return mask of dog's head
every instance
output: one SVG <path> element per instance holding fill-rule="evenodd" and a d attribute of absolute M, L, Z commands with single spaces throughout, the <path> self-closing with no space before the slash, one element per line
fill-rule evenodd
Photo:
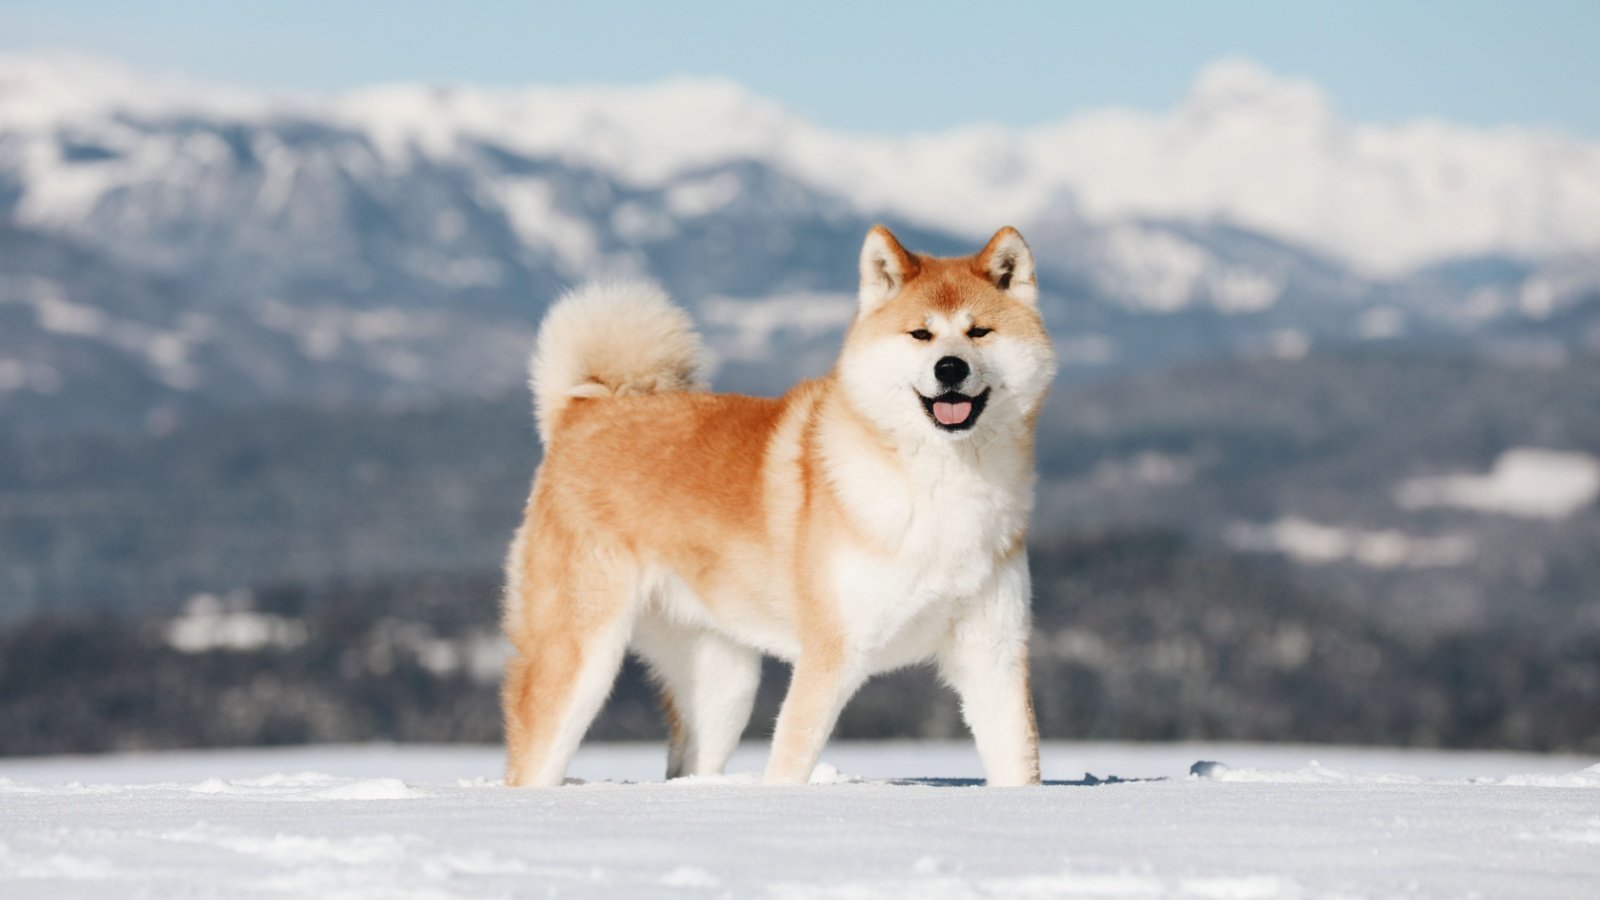
<path fill-rule="evenodd" d="M 1038 288 L 1031 250 L 1015 228 L 1002 228 L 977 255 L 949 260 L 908 253 L 886 228 L 877 225 L 868 234 L 861 253 L 859 309 L 847 336 L 838 372 L 852 403 L 871 420 L 892 433 L 913 437 L 934 436 L 953 441 L 1030 427 L 1055 373 L 1055 358 L 1038 309 Z"/>

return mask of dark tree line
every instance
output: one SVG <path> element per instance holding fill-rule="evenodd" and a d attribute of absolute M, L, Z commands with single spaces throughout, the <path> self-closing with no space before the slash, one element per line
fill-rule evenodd
<path fill-rule="evenodd" d="M 1600 633 L 1483 631 L 1433 636 L 1403 635 L 1298 582 L 1286 567 L 1189 542 L 1166 532 L 1131 532 L 1055 541 L 1034 548 L 1035 609 L 1034 686 L 1041 730 L 1046 738 L 1175 740 L 1196 739 L 1334 742 L 1542 750 L 1600 751 Z M 492 571 L 278 587 L 255 595 L 250 610 L 303 625 L 303 642 L 250 650 L 180 651 L 169 641 L 170 619 L 94 614 L 34 617 L 0 631 L 0 753 L 19 754 L 375 740 L 494 742 L 500 735 L 492 642 L 499 582 Z M 877 678 L 851 703 L 838 734 L 846 738 L 957 737 L 964 733 L 953 699 L 928 669 L 914 669 Z M 640 667 L 629 662 L 593 735 L 605 739 L 659 738 L 664 732 L 654 695 Z M 788 673 L 772 662 L 749 731 L 752 739 L 768 735 Z"/>

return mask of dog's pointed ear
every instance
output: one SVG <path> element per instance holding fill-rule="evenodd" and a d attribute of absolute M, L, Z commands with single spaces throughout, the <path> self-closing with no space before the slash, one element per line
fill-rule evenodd
<path fill-rule="evenodd" d="M 1030 249 L 1017 229 L 1007 226 L 1000 229 L 977 256 L 978 268 L 995 286 L 1013 298 L 1030 306 L 1037 306 L 1038 290 L 1034 260 Z"/>
<path fill-rule="evenodd" d="M 889 230 L 882 225 L 876 225 L 867 234 L 860 256 L 860 279 L 859 298 L 861 315 L 869 312 L 896 296 L 908 281 L 916 276 L 920 268 L 916 258 L 907 252 Z"/>

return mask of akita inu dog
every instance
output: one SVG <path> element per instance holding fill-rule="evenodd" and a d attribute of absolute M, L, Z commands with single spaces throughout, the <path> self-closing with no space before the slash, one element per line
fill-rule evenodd
<path fill-rule="evenodd" d="M 805 783 L 846 701 L 874 673 L 931 660 L 957 692 L 991 785 L 1038 783 L 1037 736 L 1028 680 L 1029 578 L 1024 539 L 1032 503 L 1035 421 L 1055 370 L 1054 353 L 1040 318 L 1034 258 L 1019 232 L 1004 227 L 974 256 L 946 260 L 909 253 L 880 225 L 868 233 L 860 258 L 859 306 L 833 373 L 772 399 L 705 393 L 702 350 L 688 317 L 651 284 L 592 285 L 568 294 L 549 310 L 531 360 L 531 383 L 545 456 L 509 553 L 502 624 L 516 651 L 502 685 L 510 785 L 557 786 L 630 648 L 646 662 L 659 685 L 670 726 L 668 776 L 721 773 L 750 717 L 764 652 L 793 663 L 792 679 L 777 721 L 766 782 Z"/>

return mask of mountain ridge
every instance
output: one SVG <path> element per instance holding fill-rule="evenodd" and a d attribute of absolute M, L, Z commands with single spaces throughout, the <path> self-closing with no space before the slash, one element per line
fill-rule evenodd
<path fill-rule="evenodd" d="M 114 135 L 120 118 L 224 117 L 250 124 L 295 118 L 358 131 L 372 142 L 384 164 L 453 155 L 477 141 L 604 172 L 633 187 L 660 187 L 692 170 L 745 158 L 760 161 L 819 190 L 847 198 L 863 216 L 889 216 L 974 239 L 1000 219 L 1024 227 L 1065 207 L 1096 223 L 1147 217 L 1234 224 L 1313 247 L 1373 277 L 1392 277 L 1456 258 L 1495 254 L 1544 259 L 1597 253 L 1600 243 L 1600 142 L 1535 128 L 1472 128 L 1432 119 L 1387 125 L 1344 121 L 1329 97 L 1311 82 L 1276 75 L 1245 59 L 1223 59 L 1201 70 L 1190 92 L 1173 110 L 1155 113 L 1116 108 L 1081 111 L 1055 123 L 1019 129 L 984 124 L 907 136 L 850 134 L 826 129 L 728 80 L 683 78 L 643 85 L 503 88 L 384 85 L 327 95 L 273 95 L 142 73 L 88 57 L 0 57 L 0 134 L 34 136 L 68 127 Z M 36 177 L 60 170 L 35 152 Z"/>

